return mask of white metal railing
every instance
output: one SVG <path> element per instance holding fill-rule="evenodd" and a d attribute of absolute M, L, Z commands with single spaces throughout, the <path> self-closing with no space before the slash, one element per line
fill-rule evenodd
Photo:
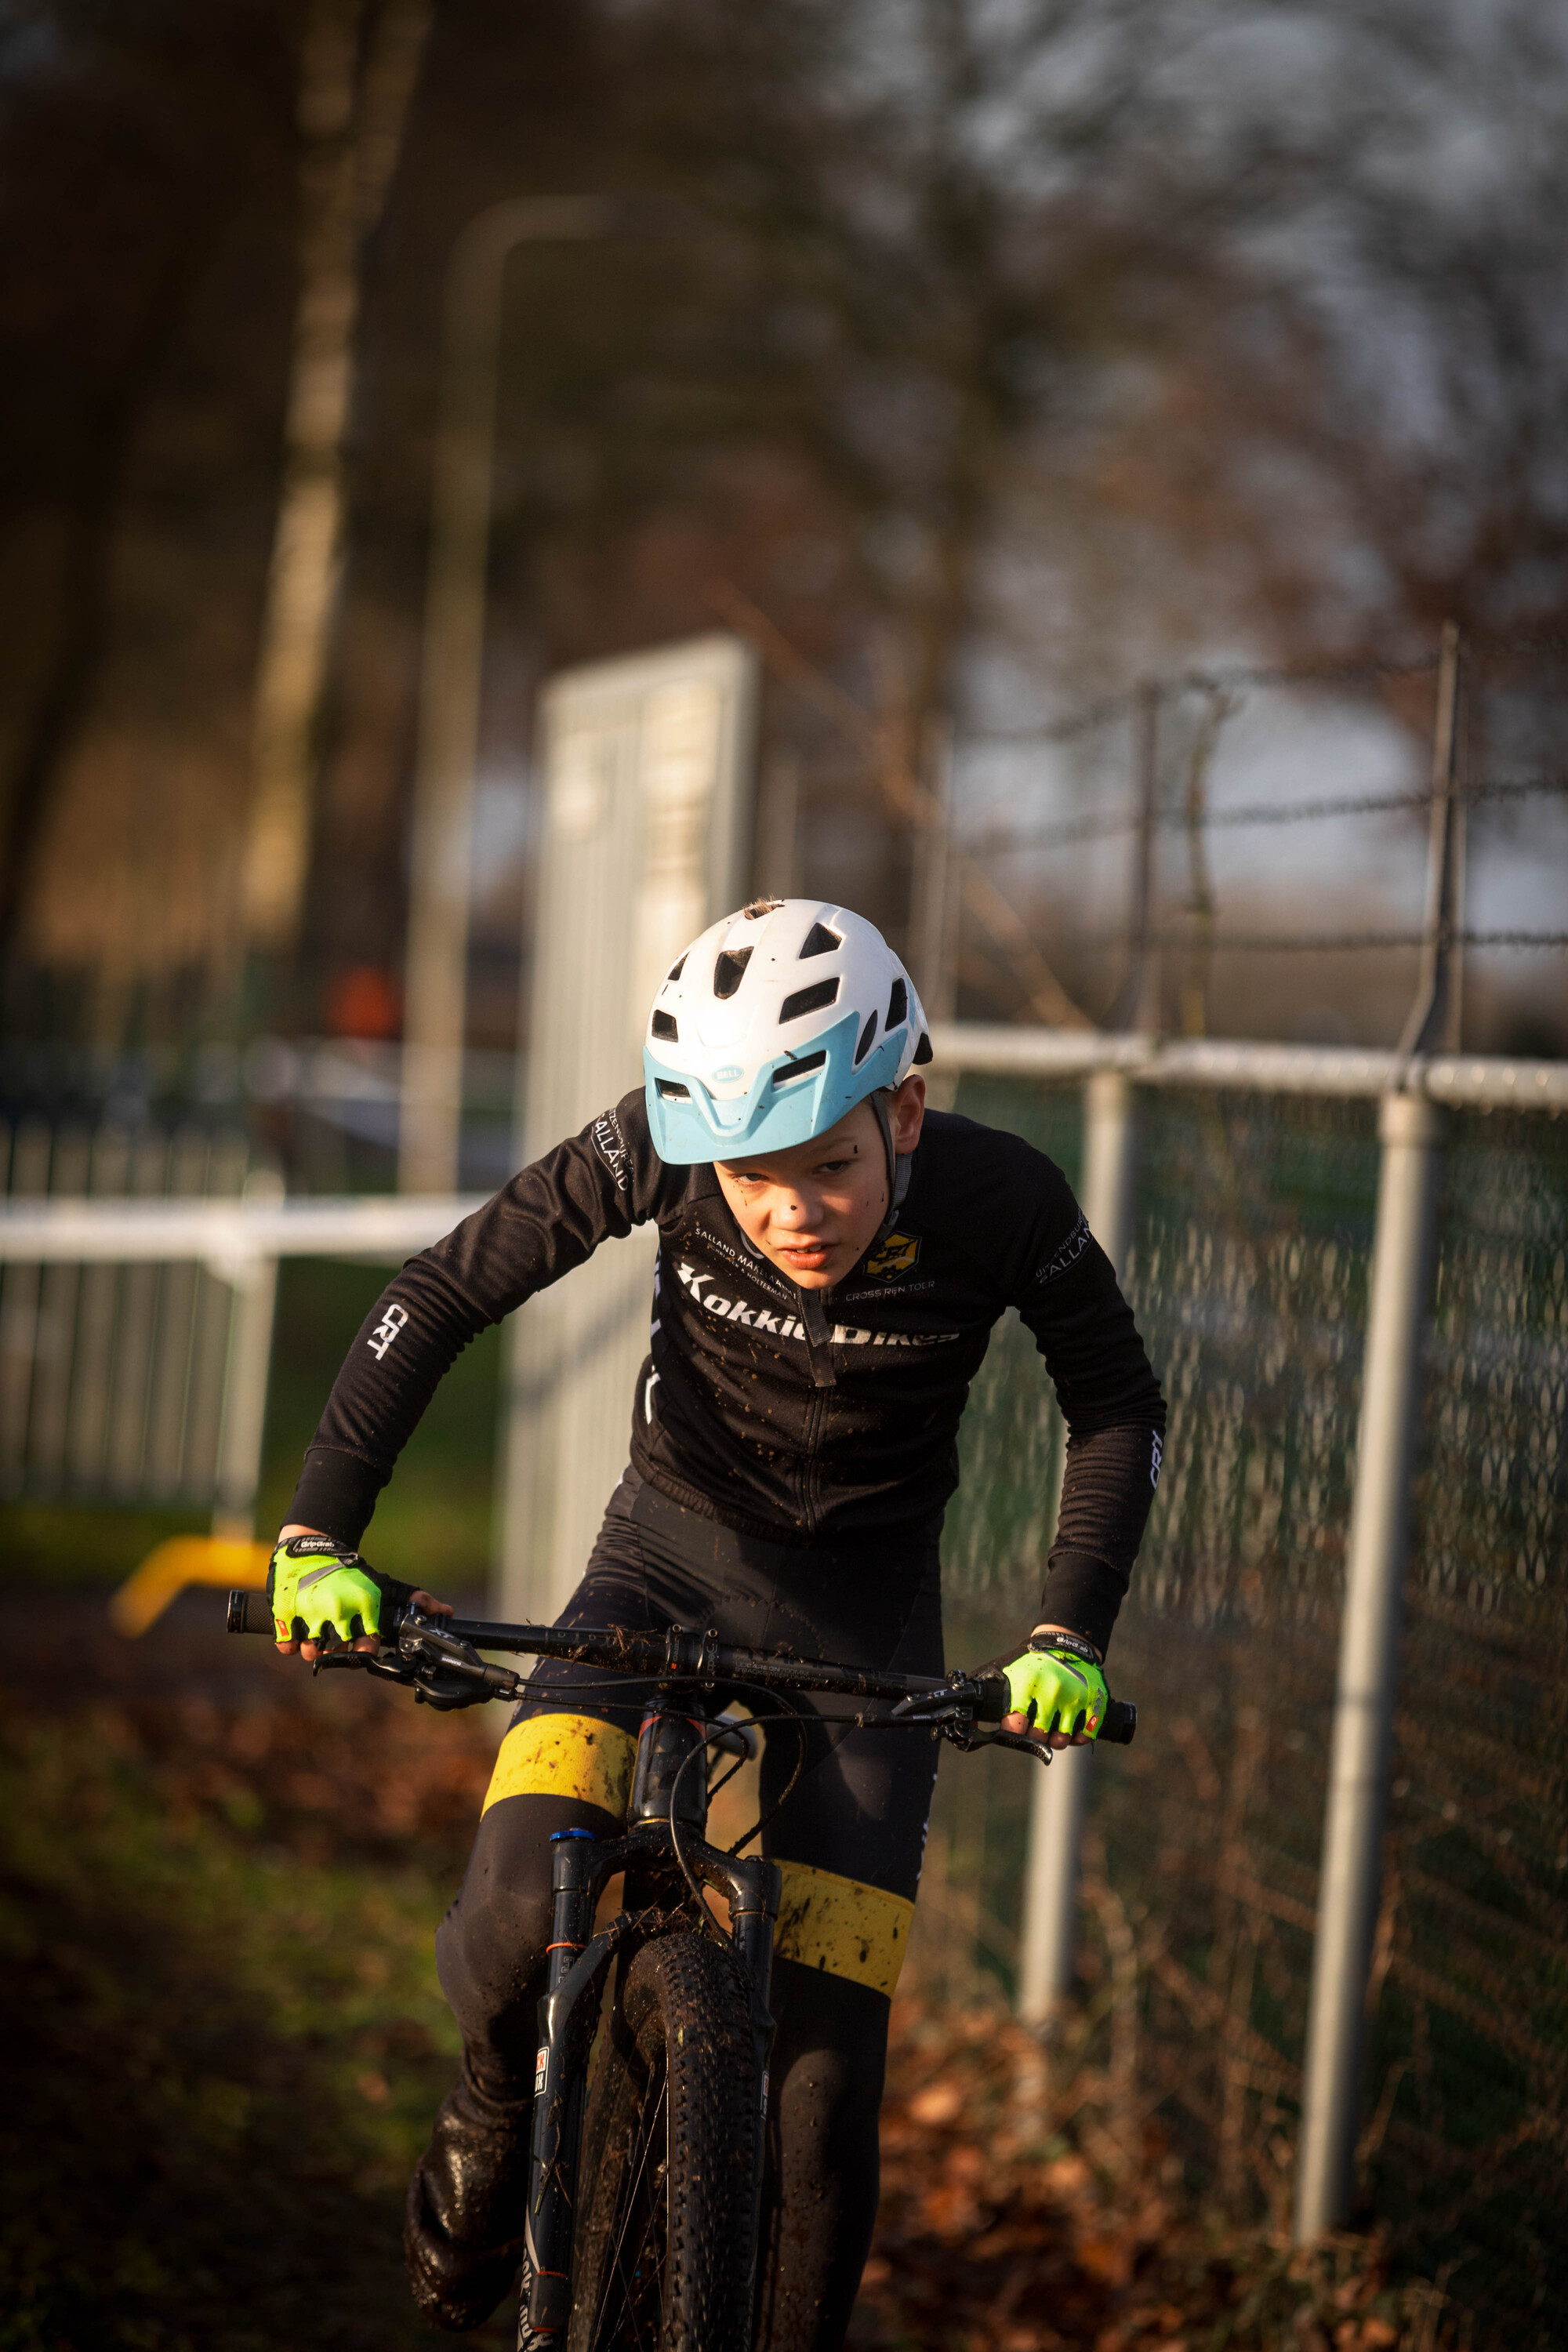
<path fill-rule="evenodd" d="M 279 1261 L 285 1257 L 334 1257 L 393 1265 L 440 1238 L 483 1198 L 383 1196 L 285 1199 L 277 1175 L 261 1170 L 250 1175 L 242 1197 L 13 1197 L 0 1207 L 0 1266 L 47 1268 L 195 1266 L 216 1277 L 232 1293 L 232 1308 L 216 1370 L 220 1390 L 211 1457 L 214 1535 L 228 1539 L 249 1537 L 260 1473 Z M 77 1340 L 95 1358 L 115 1345 L 113 1302 Z M 58 1333 L 47 1337 L 35 1313 L 32 1345 L 36 1356 L 62 1353 Z M 194 1361 L 175 1366 L 183 1390 L 206 1375 Z M 105 1385 L 105 1366 L 95 1361 L 85 1366 L 89 1384 Z M 150 1352 L 157 1343 L 150 1309 L 143 1341 Z"/>
<path fill-rule="evenodd" d="M 8 1202 L 0 1208 L 0 1263 L 198 1263 L 228 1279 L 228 1270 L 291 1256 L 328 1256 L 379 1263 L 397 1260 L 427 1246 L 483 1202 L 484 1196 L 362 1196 L 284 1199 L 279 1190 L 258 1192 L 254 1178 L 244 1199 L 95 1200 L 73 1197 Z"/>
<path fill-rule="evenodd" d="M 937 1024 L 931 1034 L 937 1071 L 1042 1078 L 1086 1076 L 1096 1071 L 1116 1071 L 1141 1085 L 1237 1089 L 1344 1098 L 1376 1098 L 1391 1093 L 1409 1094 L 1457 1108 L 1568 1110 L 1568 1062 L 1525 1061 L 1469 1055 L 1415 1055 L 1378 1049 L 1302 1045 L 965 1024 Z"/>

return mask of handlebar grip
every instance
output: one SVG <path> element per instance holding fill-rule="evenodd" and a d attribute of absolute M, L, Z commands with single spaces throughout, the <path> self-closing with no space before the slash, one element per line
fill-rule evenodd
<path fill-rule="evenodd" d="M 231 1590 L 227 1595 L 226 1629 L 230 1633 L 249 1633 L 276 1638 L 271 1613 L 265 1592 L 243 1590 Z"/>
<path fill-rule="evenodd" d="M 1108 1704 L 1105 1718 L 1098 1736 L 1098 1742 L 1127 1746 L 1132 1743 L 1136 1731 L 1138 1713 L 1136 1703 L 1125 1700 L 1111 1699 Z"/>

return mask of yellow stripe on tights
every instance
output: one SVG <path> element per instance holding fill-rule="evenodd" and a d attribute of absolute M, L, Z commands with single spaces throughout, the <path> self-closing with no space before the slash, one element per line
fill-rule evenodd
<path fill-rule="evenodd" d="M 624 1817 L 629 1798 L 637 1749 L 636 1738 L 620 1727 L 584 1716 L 563 1713 L 529 1717 L 508 1732 L 501 1744 L 482 1811 L 509 1797 L 548 1794 L 594 1805 L 617 1818 Z"/>
<path fill-rule="evenodd" d="M 782 1861 L 783 1893 L 774 1945 L 777 1956 L 839 1976 L 889 1996 L 895 1989 L 906 1952 L 914 1907 L 912 1902 L 864 1883 L 798 1863 Z"/>

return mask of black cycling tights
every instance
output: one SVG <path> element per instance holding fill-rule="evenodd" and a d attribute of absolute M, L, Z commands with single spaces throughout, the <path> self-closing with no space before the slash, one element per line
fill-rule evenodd
<path fill-rule="evenodd" d="M 813 1551 L 758 1542 L 684 1510 L 627 1474 L 612 1500 L 584 1581 L 559 1622 L 714 1627 L 722 1641 L 913 1674 L 942 1671 L 935 1534 L 922 1528 L 888 1544 Z M 778 2025 L 772 2079 L 758 2352 L 839 2352 L 876 2220 L 879 2182 L 877 2119 L 883 2084 L 889 1997 L 868 1983 L 783 1957 L 775 1960 L 772 2005 Z M 487 1805 L 460 1893 L 437 1934 L 437 1969 L 479 2081 L 500 2098 L 529 2095 L 552 1910 L 549 1836 L 579 1826 L 611 1838 L 623 1823 L 603 1806 L 532 1788 Z M 797 1701 L 796 1722 L 764 1736 L 761 1807 L 780 1806 L 762 1837 L 768 1854 L 913 1902 L 937 1759 L 929 1734 L 847 1732 L 821 1718 L 847 1711 L 844 1701 Z M 563 1713 L 636 1731 L 643 1693 L 594 1669 L 541 1661 L 512 1725 Z"/>

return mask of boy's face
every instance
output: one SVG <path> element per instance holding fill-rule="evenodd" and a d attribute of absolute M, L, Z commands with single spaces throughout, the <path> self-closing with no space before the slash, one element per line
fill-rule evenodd
<path fill-rule="evenodd" d="M 826 1290 L 845 1276 L 868 1247 L 888 1208 L 887 1158 L 875 1112 L 868 1101 L 858 1104 L 826 1134 L 810 1142 L 754 1159 L 718 1162 L 715 1170 L 726 1201 L 747 1239 L 802 1289 Z M 925 1082 L 911 1073 L 889 1098 L 889 1118 L 896 1152 L 906 1155 L 916 1147 L 923 1119 Z"/>

